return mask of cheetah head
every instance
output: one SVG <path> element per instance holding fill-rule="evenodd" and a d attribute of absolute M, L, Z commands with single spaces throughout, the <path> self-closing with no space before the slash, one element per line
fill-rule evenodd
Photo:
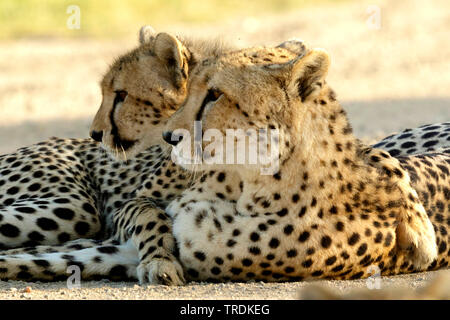
<path fill-rule="evenodd" d="M 187 78 L 190 66 L 193 62 L 193 58 L 189 50 L 176 38 L 166 33 L 155 34 L 151 27 L 143 27 L 140 32 L 140 46 L 116 60 L 101 81 L 102 102 L 90 128 L 90 134 L 93 139 L 102 143 L 111 154 L 120 159 L 129 158 L 152 145 L 161 143 L 161 133 L 169 116 L 174 113 L 186 97 Z"/>
<path fill-rule="evenodd" d="M 330 62 L 328 54 L 323 49 L 303 50 L 294 57 L 287 55 L 285 61 L 274 63 L 270 60 L 252 61 L 252 54 L 244 50 L 223 55 L 214 61 L 206 60 L 191 81 L 189 96 L 184 104 L 167 122 L 163 136 L 166 141 L 174 146 L 172 154 L 175 162 L 190 170 L 198 169 L 214 169 L 234 165 L 233 169 L 243 174 L 256 170 L 261 171 L 263 163 L 251 156 L 261 154 L 259 147 L 251 149 L 252 143 L 264 145 L 265 152 L 274 148 L 278 150 L 276 156 L 281 163 L 290 157 L 295 148 L 300 148 L 302 153 L 307 153 L 311 150 L 315 132 L 328 124 L 328 118 L 332 111 L 329 107 L 317 102 L 334 98 L 332 91 L 324 84 Z M 228 136 L 230 131 L 241 130 L 244 134 L 237 138 Z M 266 138 L 257 136 L 257 140 L 252 139 L 254 132 L 267 132 Z M 200 148 L 202 152 L 200 160 L 197 153 Z M 270 138 L 270 129 L 275 135 Z M 240 139 L 247 142 L 240 145 Z"/>

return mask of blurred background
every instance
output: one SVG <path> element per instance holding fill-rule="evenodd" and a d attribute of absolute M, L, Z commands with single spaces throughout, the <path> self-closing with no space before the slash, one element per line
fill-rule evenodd
<path fill-rule="evenodd" d="M 87 137 L 90 123 L 102 99 L 98 83 L 114 58 L 137 45 L 137 34 L 141 25 L 150 24 L 157 30 L 199 37 L 220 37 L 225 41 L 240 47 L 255 45 L 274 45 L 293 37 L 301 38 L 311 46 L 325 48 L 331 56 L 332 64 L 328 81 L 337 93 L 340 100 L 348 112 L 357 136 L 371 142 L 395 131 L 428 123 L 450 121 L 450 2 L 446 0 L 373 0 L 369 1 L 343 0 L 188 0 L 45 0 L 0 0 L 0 153 L 10 152 L 21 146 L 44 140 L 51 136 L 68 137 Z"/>

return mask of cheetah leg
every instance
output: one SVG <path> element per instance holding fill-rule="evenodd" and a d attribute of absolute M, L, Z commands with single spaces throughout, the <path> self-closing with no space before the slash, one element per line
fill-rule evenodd
<path fill-rule="evenodd" d="M 173 210 L 178 206 L 170 204 L 166 209 L 167 214 L 173 219 L 173 233 L 179 247 L 179 258 L 186 270 L 186 278 L 193 281 L 226 281 L 230 280 L 245 281 L 257 279 L 271 281 L 285 281 L 290 279 L 288 274 L 279 278 L 275 279 L 268 275 L 261 276 L 261 272 L 268 271 L 273 265 L 265 269 L 260 265 L 268 254 L 277 254 L 270 246 L 260 246 L 261 243 L 269 243 L 273 234 L 283 234 L 283 229 L 278 227 L 282 224 L 278 223 L 272 226 L 266 223 L 270 218 L 263 215 L 253 217 L 239 214 L 236 210 L 236 204 L 226 200 L 216 199 L 190 203 L 180 210 Z M 270 232 L 261 233 L 257 243 L 251 240 L 251 235 L 254 230 L 258 230 L 258 225 L 265 225 Z M 278 251 L 283 251 L 283 257 L 286 251 L 279 246 Z M 279 267 L 281 271 L 286 266 Z"/>
<path fill-rule="evenodd" d="M 436 235 L 432 224 L 422 204 L 416 191 L 412 186 L 410 177 L 407 171 L 403 169 L 398 159 L 392 157 L 386 152 L 380 149 L 372 148 L 368 148 L 363 151 L 368 163 L 382 172 L 386 179 L 390 179 L 397 187 L 401 191 L 403 203 L 398 213 L 396 235 L 397 247 L 400 251 L 400 253 L 404 253 L 406 258 L 410 260 L 417 270 L 425 270 L 437 257 Z"/>
<path fill-rule="evenodd" d="M 173 233 L 179 248 L 179 259 L 186 270 L 186 276 L 189 280 L 202 281 L 217 280 L 221 281 L 234 280 L 245 281 L 253 279 L 269 281 L 281 281 L 323 277 L 335 277 L 339 279 L 354 279 L 369 276 L 368 265 L 362 265 L 361 255 L 351 245 L 345 246 L 348 239 L 344 234 L 344 254 L 340 253 L 343 244 L 337 240 L 335 245 L 329 246 L 331 239 L 324 243 L 326 232 L 335 229 L 333 223 L 329 224 L 325 221 L 315 232 L 313 226 L 299 224 L 296 217 L 284 216 L 278 218 L 276 214 L 250 216 L 241 214 L 236 210 L 236 203 L 216 199 L 189 203 L 180 210 L 175 211 L 170 203 L 165 212 L 173 219 Z M 365 250 L 369 257 L 379 255 L 380 259 L 385 259 L 382 264 L 391 263 L 389 252 L 397 246 L 397 262 L 400 267 L 406 260 L 417 269 L 427 265 L 419 254 L 423 253 L 427 257 L 433 257 L 433 247 L 429 250 L 425 245 L 435 246 L 435 242 L 430 241 L 417 229 L 411 229 L 414 235 L 418 235 L 424 238 L 402 238 L 382 249 L 372 244 L 364 244 Z M 393 224 L 388 230 L 400 236 L 412 234 L 397 230 Z M 403 245 L 416 245 L 412 257 Z M 402 270 L 392 268 L 393 273 L 398 273 Z M 325 259 L 328 255 L 333 257 L 331 261 Z M 308 246 L 314 249 L 310 254 Z M 345 273 L 339 274 L 344 269 Z"/>
<path fill-rule="evenodd" d="M 71 240 L 79 238 L 95 238 L 101 229 L 101 225 L 98 213 L 95 208 L 84 199 L 77 200 L 73 199 L 66 203 L 67 199 L 63 198 L 48 198 L 42 199 L 35 198 L 18 200 L 6 207 L 0 208 L 0 249 L 4 249 L 44 245 L 58 245 Z"/>
<path fill-rule="evenodd" d="M 66 280 L 73 272 L 74 276 L 79 270 L 80 280 L 109 279 L 117 281 L 132 280 L 137 280 L 136 268 L 139 262 L 138 253 L 131 241 L 121 245 L 98 245 L 94 247 L 77 250 L 66 253 L 62 252 L 35 254 L 20 254 L 11 256 L 5 255 L 0 255 L 0 279 L 6 279 L 32 281 L 45 281 Z"/>
<path fill-rule="evenodd" d="M 114 223 L 117 230 L 117 236 L 122 242 L 130 238 L 139 252 L 139 264 L 137 268 L 137 272 L 138 278 L 141 284 L 148 282 L 152 284 L 181 285 L 185 283 L 183 274 L 183 270 L 175 255 L 176 246 L 172 233 L 172 222 L 162 209 L 157 208 L 152 201 L 145 197 L 141 197 L 130 201 L 118 212 L 114 218 Z"/>

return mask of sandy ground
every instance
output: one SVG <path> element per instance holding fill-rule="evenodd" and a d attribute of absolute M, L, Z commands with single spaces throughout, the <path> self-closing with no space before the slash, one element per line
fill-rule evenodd
<path fill-rule="evenodd" d="M 357 136 L 368 141 L 373 141 L 393 132 L 427 123 L 449 121 L 450 117 L 450 9 L 448 0 L 421 1 L 417 0 L 399 1 L 362 1 L 311 8 L 276 16 L 237 18 L 217 25 L 201 26 L 173 25 L 165 31 L 205 37 L 217 36 L 237 46 L 262 44 L 274 45 L 293 37 L 301 38 L 312 46 L 326 48 L 331 55 L 332 63 L 328 82 L 332 85 L 349 114 Z M 98 82 L 114 57 L 136 45 L 136 38 L 118 41 L 39 39 L 2 42 L 0 46 L 0 153 L 10 152 L 21 146 L 44 140 L 51 136 L 70 137 L 87 137 L 90 122 L 101 100 Z M 82 289 L 68 290 L 65 283 L 29 284 L 19 282 L 0 283 L 0 299 L 182 299 L 186 298 L 211 299 L 290 299 L 296 297 L 298 289 L 306 283 L 284 284 L 200 284 L 177 288 L 154 286 L 142 287 L 127 283 L 94 282 L 82 283 Z M 414 289 L 421 286 L 433 273 L 384 278 L 382 283 L 405 285 Z M 329 281 L 325 283 L 343 290 L 365 286 L 364 281 Z M 370 24 L 368 11 L 374 3 L 380 10 L 380 24 Z M 27 286 L 31 286 L 31 294 L 23 291 Z"/>
<path fill-rule="evenodd" d="M 77 299 L 81 300 L 92 299 L 132 300 L 137 299 L 149 300 L 182 299 L 207 300 L 213 299 L 240 300 L 252 300 L 256 299 L 267 300 L 290 300 L 299 298 L 301 290 L 307 290 L 310 285 L 318 283 L 307 282 L 287 283 L 264 283 L 260 282 L 212 284 L 208 283 L 191 283 L 182 287 L 147 285 L 141 286 L 134 283 L 129 283 L 102 281 L 82 282 L 79 288 L 68 288 L 66 282 L 46 283 L 29 283 L 18 281 L 0 282 L 0 299 L 46 299 Z M 322 285 L 332 287 L 336 292 L 344 294 L 352 290 L 374 288 L 371 290 L 395 288 L 414 290 L 420 289 L 440 274 L 445 273 L 450 274 L 448 269 L 435 272 L 421 273 L 380 278 L 379 287 L 375 288 L 375 280 L 355 280 L 351 281 L 333 280 L 316 281 Z"/>

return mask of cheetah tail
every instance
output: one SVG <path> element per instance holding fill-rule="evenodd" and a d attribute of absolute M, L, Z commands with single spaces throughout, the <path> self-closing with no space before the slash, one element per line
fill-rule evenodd
<path fill-rule="evenodd" d="M 0 280 L 43 281 L 61 281 L 68 280 L 68 286 L 70 281 L 107 279 L 118 281 L 137 280 L 136 268 L 139 262 L 138 252 L 130 241 L 125 244 L 117 245 L 102 244 L 92 247 L 66 252 L 36 253 L 38 254 L 22 253 L 11 255 L 0 254 Z"/>

